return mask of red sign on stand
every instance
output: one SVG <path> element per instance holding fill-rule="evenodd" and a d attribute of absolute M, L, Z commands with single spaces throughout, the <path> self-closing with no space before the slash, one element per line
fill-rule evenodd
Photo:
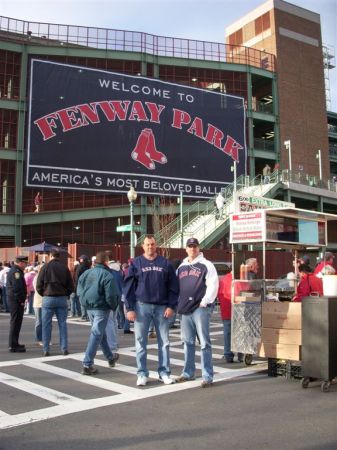
<path fill-rule="evenodd" d="M 264 241 L 266 237 L 266 233 L 265 232 L 266 228 L 265 224 L 266 220 L 264 211 L 259 211 L 255 212 L 241 214 L 232 214 L 230 217 L 230 243 L 235 244 L 233 243 L 257 242 Z"/>

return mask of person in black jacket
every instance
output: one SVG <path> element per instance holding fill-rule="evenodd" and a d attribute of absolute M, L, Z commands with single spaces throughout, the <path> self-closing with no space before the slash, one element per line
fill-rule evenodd
<path fill-rule="evenodd" d="M 28 258 L 23 256 L 17 256 L 16 262 L 7 274 L 6 291 L 7 298 L 10 311 L 10 320 L 9 343 L 9 352 L 25 352 L 26 350 L 25 346 L 19 344 L 19 338 L 24 312 L 25 302 L 27 294 L 27 290 L 24 275 L 24 270 L 28 262 Z"/>
<path fill-rule="evenodd" d="M 50 262 L 44 265 L 39 273 L 36 285 L 37 291 L 43 297 L 42 304 L 42 335 L 44 356 L 50 356 L 49 349 L 51 339 L 52 321 L 54 313 L 57 317 L 60 337 L 60 345 L 63 355 L 68 355 L 67 321 L 68 309 L 68 298 L 74 289 L 73 281 L 69 270 L 66 265 L 62 264 L 59 260 L 60 252 L 56 249 L 51 252 L 51 258 Z"/>
<path fill-rule="evenodd" d="M 81 255 L 79 259 L 79 265 L 76 267 L 74 279 L 75 283 L 75 292 L 78 297 L 77 287 L 79 278 L 86 270 L 90 269 L 91 265 L 91 264 L 87 255 Z M 81 302 L 81 319 L 85 321 L 89 321 L 89 319 L 86 308 Z"/>

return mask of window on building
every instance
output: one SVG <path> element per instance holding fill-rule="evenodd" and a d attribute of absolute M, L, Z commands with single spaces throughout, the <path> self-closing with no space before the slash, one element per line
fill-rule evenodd
<path fill-rule="evenodd" d="M 17 132 L 17 127 L 18 115 L 17 111 L 8 110 L 2 109 L 0 112 L 0 148 L 7 149 L 16 149 L 17 139 L 16 140 Z"/>
<path fill-rule="evenodd" d="M 21 54 L 4 50 L 0 50 L 0 98 L 11 99 L 17 99 L 19 96 L 20 70 L 21 70 Z"/>
<path fill-rule="evenodd" d="M 268 12 L 264 14 L 256 19 L 255 20 L 255 35 L 258 35 L 267 30 L 270 28 L 270 13 Z"/>
<path fill-rule="evenodd" d="M 237 46 L 242 45 L 243 41 L 243 32 L 242 28 L 241 28 L 229 36 L 229 44 L 232 45 Z"/>
<path fill-rule="evenodd" d="M 15 207 L 15 162 L 10 160 L 0 160 L 0 190 L 1 212 L 3 214 L 10 214 L 14 213 Z"/>

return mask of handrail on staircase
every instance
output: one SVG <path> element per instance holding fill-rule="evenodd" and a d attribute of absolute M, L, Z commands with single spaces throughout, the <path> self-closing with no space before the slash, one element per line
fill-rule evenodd
<path fill-rule="evenodd" d="M 157 232 L 154 236 L 158 246 L 169 246 L 170 242 L 176 241 L 181 235 L 181 227 L 182 229 L 184 238 L 188 236 L 187 227 L 200 216 L 215 215 L 216 210 L 214 196 L 212 198 L 206 201 L 197 201 L 185 209 L 182 216 L 178 215 L 174 220 Z M 236 187 L 237 191 L 241 191 L 244 187 L 259 186 L 263 185 L 263 179 L 261 175 L 258 175 L 251 180 L 245 175 L 240 175 L 236 181 Z M 222 194 L 226 204 L 231 203 L 233 199 L 234 187 L 234 182 L 221 189 Z M 270 177 L 270 183 L 275 182 L 277 177 L 276 170 Z M 141 242 L 145 235 L 141 235 L 140 240 Z M 208 223 L 211 219 L 207 219 L 205 223 Z M 182 227 L 181 225 L 181 219 L 182 221 Z"/>

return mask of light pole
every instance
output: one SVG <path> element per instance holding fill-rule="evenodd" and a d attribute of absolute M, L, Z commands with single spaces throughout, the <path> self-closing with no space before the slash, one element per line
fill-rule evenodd
<path fill-rule="evenodd" d="M 319 149 L 316 155 L 316 159 L 318 159 L 319 167 L 319 176 L 321 182 L 322 180 L 322 163 L 321 154 L 321 150 Z"/>
<path fill-rule="evenodd" d="M 134 188 L 135 187 L 131 186 L 130 189 L 127 194 L 128 199 L 130 203 L 130 258 L 134 258 L 135 254 L 134 247 L 134 219 L 133 214 L 134 216 L 133 205 L 137 198 L 137 193 Z"/>
<path fill-rule="evenodd" d="M 231 166 L 231 172 L 233 172 L 233 197 L 234 213 L 238 212 L 237 211 L 237 163 L 235 160 L 233 166 Z"/>
<path fill-rule="evenodd" d="M 289 160 L 289 167 L 290 175 L 291 177 L 292 166 L 291 149 L 291 142 L 290 140 L 286 140 L 285 142 L 284 140 L 284 144 L 287 150 L 288 150 Z"/>
<path fill-rule="evenodd" d="M 180 232 L 181 248 L 184 248 L 183 237 L 183 193 L 184 192 L 180 191 L 180 197 L 178 198 L 178 202 L 180 206 Z"/>

